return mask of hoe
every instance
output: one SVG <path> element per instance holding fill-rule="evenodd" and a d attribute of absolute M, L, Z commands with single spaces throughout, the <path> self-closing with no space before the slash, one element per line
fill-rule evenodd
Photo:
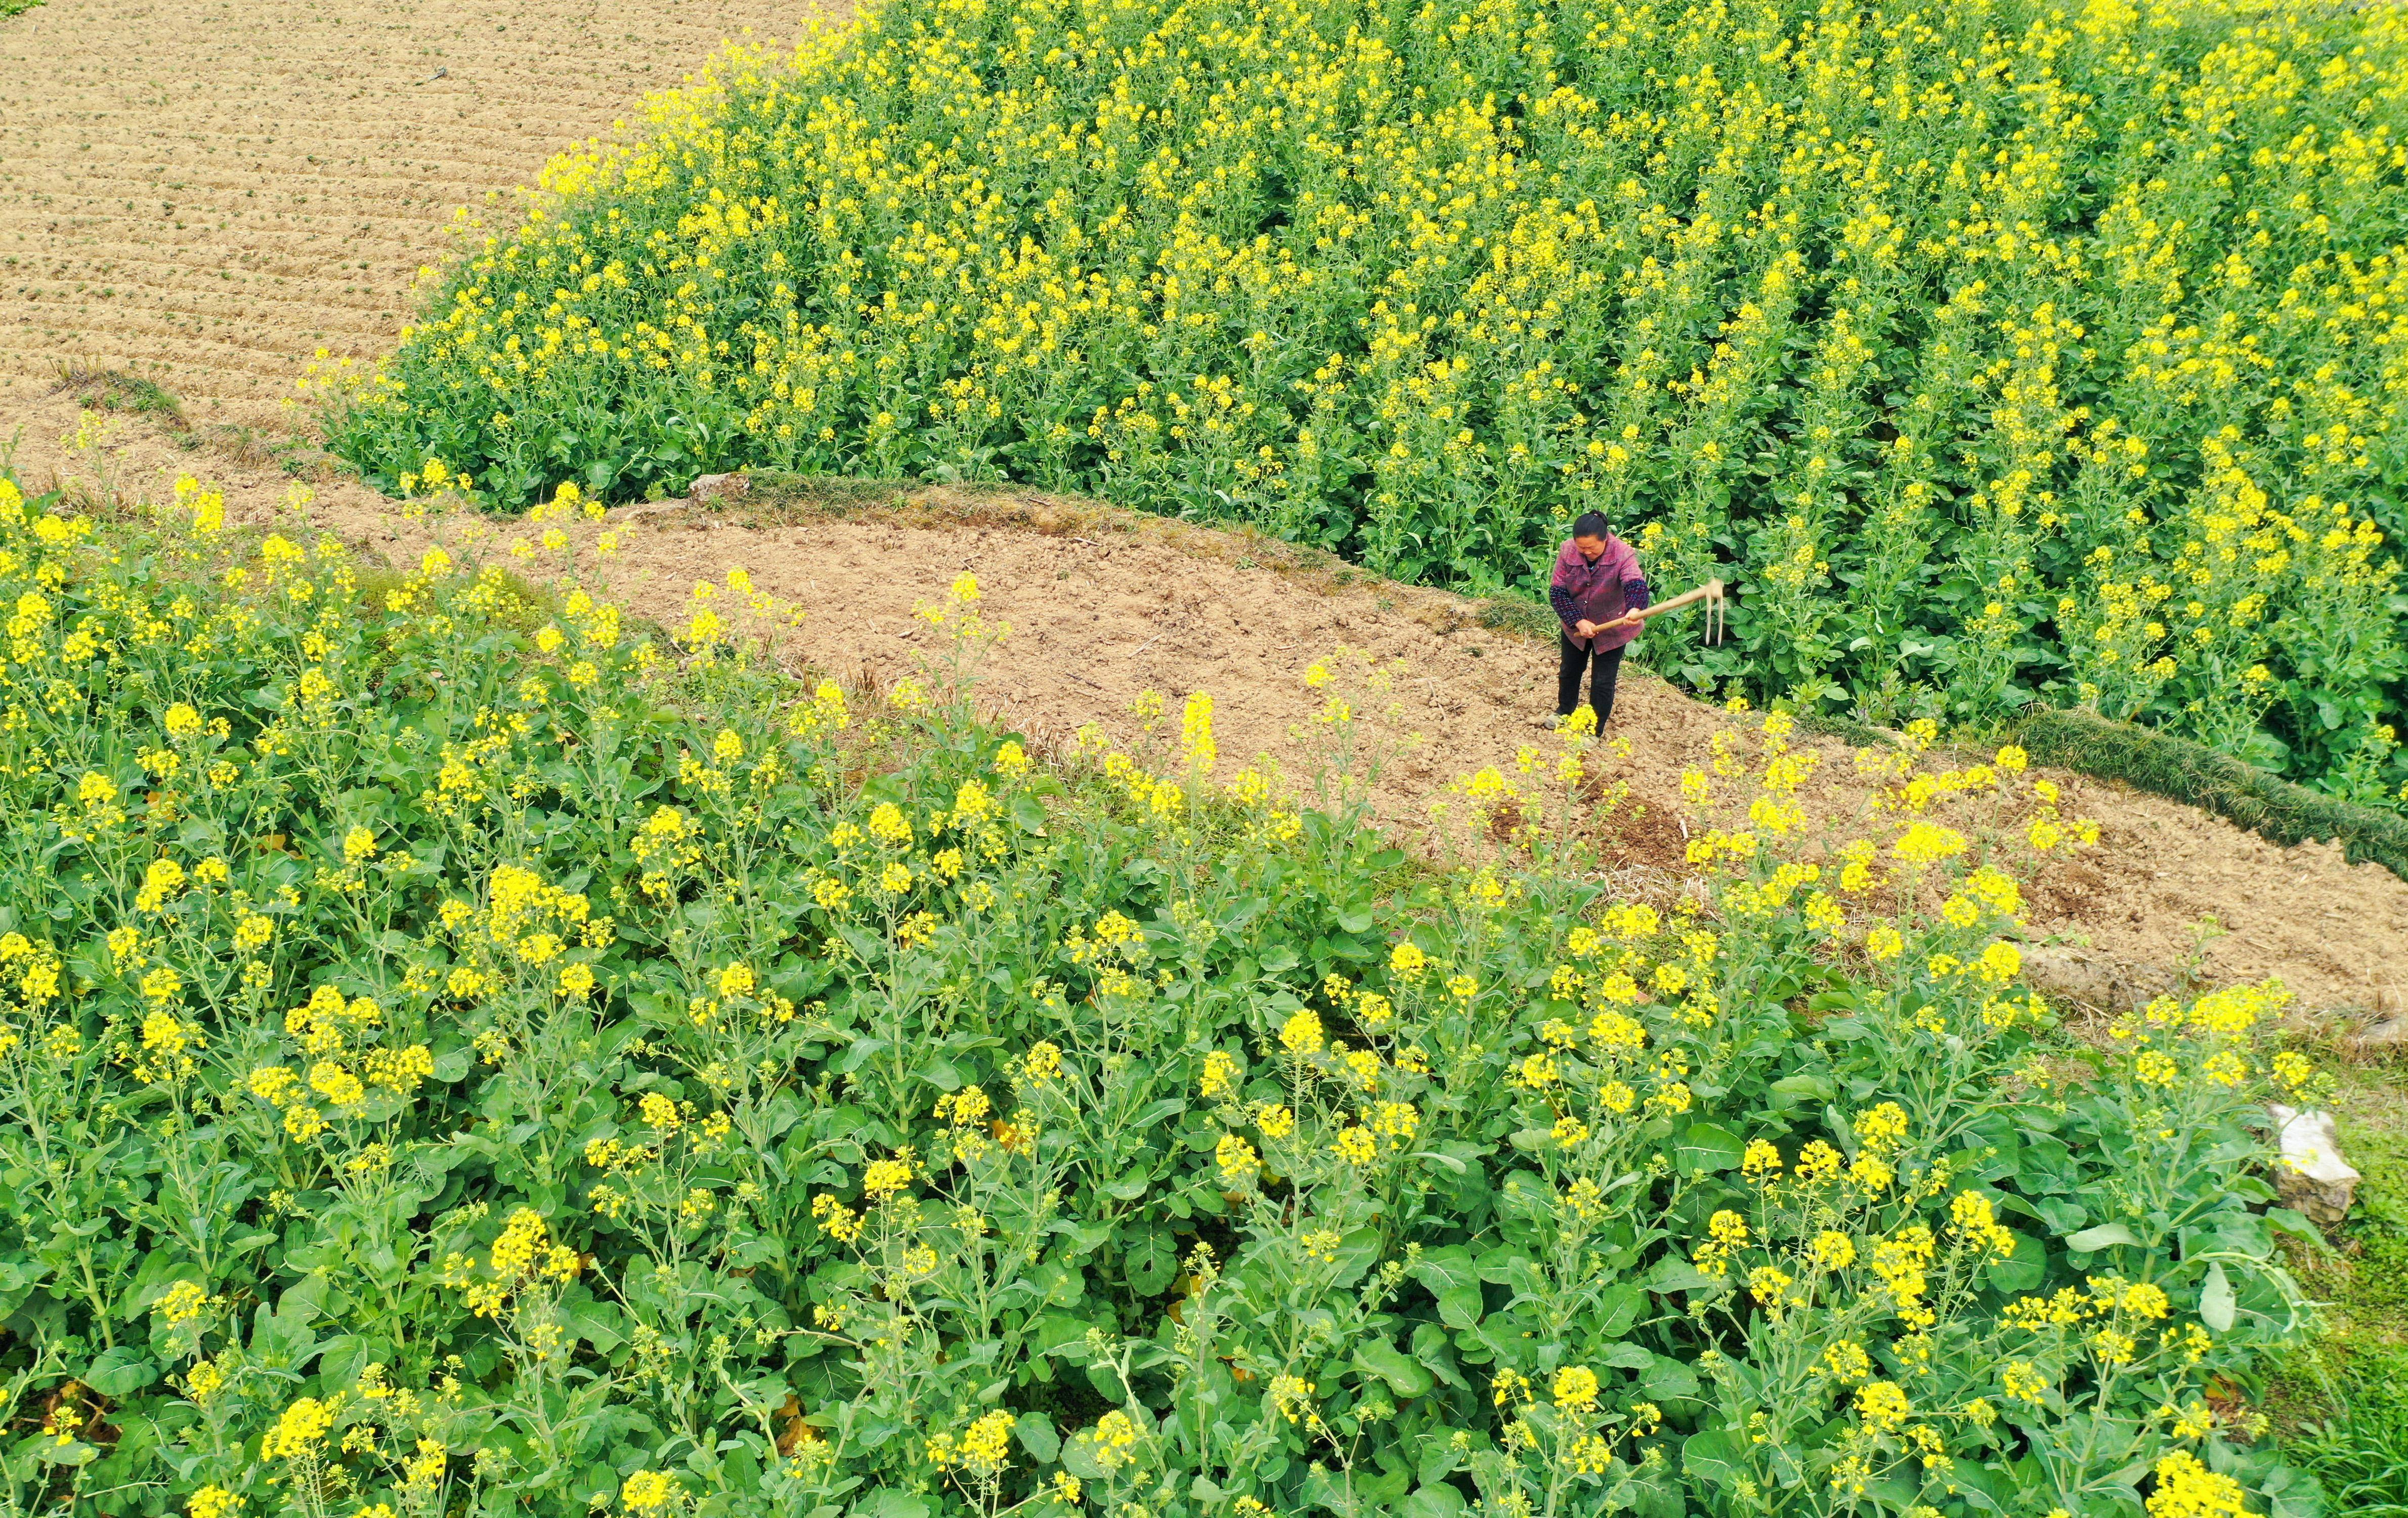
<path fill-rule="evenodd" d="M 1645 621 L 1694 603 L 1703 602 L 1705 606 L 1704 642 L 1708 646 L 1716 646 L 1722 641 L 1724 627 L 1725 584 L 1717 579 L 1669 600 L 1626 615 L 1623 621 Z"/>

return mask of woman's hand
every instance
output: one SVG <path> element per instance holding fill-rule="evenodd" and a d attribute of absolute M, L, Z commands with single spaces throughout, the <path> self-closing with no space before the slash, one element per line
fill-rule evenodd
<path fill-rule="evenodd" d="M 1577 637 L 1584 639 L 1594 637 L 1599 630 L 1598 625 L 1586 619 L 1582 619 L 1575 623 L 1574 632 Z"/>

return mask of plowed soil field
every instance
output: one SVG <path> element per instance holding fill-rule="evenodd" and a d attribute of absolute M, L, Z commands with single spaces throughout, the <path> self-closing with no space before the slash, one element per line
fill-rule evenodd
<path fill-rule="evenodd" d="M 46 444 L 58 418 L 49 397 L 63 362 L 150 375 L 182 401 L 191 422 L 275 432 L 292 424 L 280 406 L 310 354 L 370 356 L 383 350 L 406 317 L 418 269 L 445 256 L 454 210 L 529 181 L 551 154 L 632 115 L 646 92 L 675 85 L 728 38 L 791 36 L 813 7 L 767 0 L 665 0 L 636 6 L 584 0 L 425 0 L 395 7 L 361 0 L 294 0 L 266 6 L 219 0 L 56 0 L 0 24 L 0 416 Z"/>

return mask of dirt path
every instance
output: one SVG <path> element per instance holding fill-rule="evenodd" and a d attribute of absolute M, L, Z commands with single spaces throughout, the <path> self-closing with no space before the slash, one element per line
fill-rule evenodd
<path fill-rule="evenodd" d="M 1197 688 L 1212 694 L 1224 768 L 1268 752 L 1293 775 L 1312 769 L 1320 693 L 1306 688 L 1305 671 L 1343 644 L 1366 650 L 1383 666 L 1401 661 L 1389 735 L 1423 739 L 1392 766 L 1379 796 L 1386 819 L 1412 828 L 1455 778 L 1486 764 L 1511 767 L 1518 746 L 1544 739 L 1528 722 L 1553 708 L 1552 648 L 1481 625 L 1475 605 L 1443 594 L 1363 579 L 1341 584 L 1280 545 L 1074 503 L 928 492 L 916 508 L 853 512 L 637 508 L 612 513 L 620 548 L 606 561 L 592 552 L 593 528 L 577 528 L 568 555 L 536 555 L 531 569 L 574 561 L 636 610 L 681 627 L 694 584 L 742 567 L 758 588 L 806 612 L 786 647 L 796 662 L 884 687 L 920 668 L 937 639 L 912 614 L 968 569 L 983 588 L 983 613 L 1013 629 L 980 666 L 980 702 L 1035 737 L 1057 740 L 1094 722 L 1125 744 L 1140 737 L 1129 705 L 1145 689 L 1168 696 L 1173 735 L 1179 701 Z M 2028 882 L 2035 933 L 2130 969 L 2176 966 L 2194 951 L 2193 927 L 2212 918 L 2226 931 L 2205 947 L 2204 970 L 2221 981 L 2281 975 L 2305 1013 L 2328 1022 L 2397 1010 L 2408 952 L 2408 885 L 2376 865 L 2347 866 L 2331 845 L 2282 849 L 2198 810 L 2081 777 L 2059 773 L 2064 814 L 2100 820 L 2102 847 L 2055 863 Z M 1633 803 L 1605 827 L 1607 862 L 1642 889 L 1684 871 L 1677 798 L 1681 770 L 1706 762 L 1725 714 L 1649 676 L 1626 676 L 1613 730 L 1632 743 L 1631 758 L 1609 772 L 1630 785 Z M 403 522 L 380 506 L 322 500 L 311 514 L 361 547 L 411 562 L 430 541 L 493 554 L 521 532 L 465 518 Z M 1822 762 L 1803 798 L 1811 812 L 1846 821 L 1864 815 L 1870 792 L 1844 744 L 1821 740 Z"/>
<path fill-rule="evenodd" d="M 816 7 L 807 0 L 673 0 L 632 7 L 595 0 L 308 0 L 266 6 L 223 0 L 62 0 L 0 22 L 0 444 L 21 423 L 28 436 L 23 464 L 38 468 L 74 410 L 47 398 L 64 361 L 150 375 L 181 400 L 192 423 L 280 430 L 280 403 L 315 351 L 368 357 L 385 349 L 405 317 L 418 269 L 443 258 L 452 209 L 530 181 L 549 155 L 632 114 L 645 92 L 676 84 L 728 37 L 790 36 Z"/>

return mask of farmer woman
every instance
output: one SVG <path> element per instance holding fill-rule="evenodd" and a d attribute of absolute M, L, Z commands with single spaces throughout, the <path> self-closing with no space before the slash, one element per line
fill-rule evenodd
<path fill-rule="evenodd" d="M 1650 606 L 1650 591 L 1633 549 L 1612 532 L 1603 515 L 1591 510 L 1575 520 L 1571 537 L 1560 547 L 1553 570 L 1548 598 L 1562 625 L 1558 691 L 1555 717 L 1537 719 L 1537 725 L 1553 729 L 1575 710 L 1584 669 L 1591 670 L 1591 704 L 1601 734 L 1612 710 L 1617 675 L 1625 646 L 1638 635 L 1641 623 L 1630 614 Z"/>

